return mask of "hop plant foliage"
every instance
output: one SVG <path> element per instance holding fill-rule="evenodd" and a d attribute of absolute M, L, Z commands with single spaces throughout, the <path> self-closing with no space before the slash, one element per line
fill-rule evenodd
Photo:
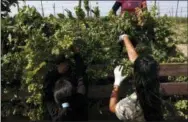
<path fill-rule="evenodd" d="M 53 63 L 49 61 L 53 61 L 55 56 L 63 52 L 67 57 L 71 57 L 73 53 L 70 48 L 73 44 L 78 47 L 86 65 L 88 67 L 86 71 L 91 83 L 105 77 L 112 72 L 115 66 L 121 64 L 125 66 L 124 74 L 129 76 L 132 72 L 131 63 L 129 62 L 125 50 L 121 51 L 121 47 L 117 42 L 119 35 L 123 33 L 128 34 L 136 47 L 136 50 L 141 54 L 148 54 L 153 55 L 155 59 L 161 63 L 166 62 L 185 62 L 186 60 L 182 55 L 175 51 L 173 39 L 170 38 L 172 34 L 170 30 L 170 22 L 167 17 L 156 17 L 155 11 L 149 12 L 138 9 L 138 16 L 126 13 L 122 16 L 115 16 L 111 14 L 105 17 L 100 17 L 100 12 L 98 8 L 95 9 L 95 18 L 86 18 L 84 11 L 80 8 L 76 6 L 75 11 L 77 18 L 73 17 L 71 12 L 67 10 L 68 16 L 61 15 L 57 18 L 53 16 L 46 17 L 42 17 L 36 9 L 32 7 L 23 7 L 15 17 L 7 17 L 2 20 L 2 65 L 1 63 L 2 71 L 2 95 L 7 95 L 12 89 L 15 94 L 10 97 L 15 100 L 21 99 L 24 104 L 23 109 L 24 107 L 25 112 L 21 112 L 17 107 L 3 109 L 4 113 L 2 115 L 7 116 L 14 113 L 15 114 L 19 112 L 33 120 L 39 120 L 43 118 L 42 92 L 44 76 L 47 71 L 53 67 Z M 96 68 L 92 65 L 105 65 L 105 67 Z M 20 91 L 27 94 L 23 96 L 19 95 Z M 4 111 L 9 110 L 9 113 Z"/>

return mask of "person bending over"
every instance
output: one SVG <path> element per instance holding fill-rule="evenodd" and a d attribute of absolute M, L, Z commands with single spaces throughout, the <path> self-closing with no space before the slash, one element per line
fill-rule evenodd
<path fill-rule="evenodd" d="M 70 81 L 66 80 L 63 78 L 62 78 L 56 82 L 54 90 L 54 99 L 56 103 L 57 107 L 57 111 L 55 113 L 53 118 L 53 122 L 70 121 L 86 121 L 87 119 L 87 101 L 85 95 L 82 93 L 84 92 L 80 92 L 83 88 L 84 87 L 85 87 L 82 81 L 83 80 L 78 81 L 78 86 L 76 87 L 73 86 Z"/>
<path fill-rule="evenodd" d="M 159 121 L 163 120 L 162 103 L 159 90 L 160 88 L 160 83 L 158 79 L 158 75 L 159 67 L 158 63 L 154 60 L 154 58 L 148 55 L 144 56 L 138 56 L 138 55 L 133 46 L 131 42 L 126 34 L 120 36 L 120 40 L 123 41 L 128 53 L 129 60 L 133 63 L 134 63 L 134 82 L 135 92 L 133 93 L 129 96 L 123 99 L 118 102 L 118 95 L 119 87 L 121 83 L 124 79 L 126 77 L 122 75 L 123 66 L 117 66 L 114 71 L 115 81 L 110 100 L 109 108 L 111 112 L 115 113 L 117 117 L 121 120 L 128 121 L 135 121 L 139 122 L 150 121 Z"/>

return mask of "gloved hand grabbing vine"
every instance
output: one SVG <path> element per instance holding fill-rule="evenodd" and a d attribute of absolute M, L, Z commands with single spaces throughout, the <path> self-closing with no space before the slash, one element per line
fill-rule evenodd
<path fill-rule="evenodd" d="M 114 86 L 119 86 L 123 80 L 124 80 L 126 76 L 124 76 L 122 75 L 123 67 L 124 66 L 118 65 L 120 66 L 116 66 L 116 68 L 114 70 L 114 75 L 115 79 Z"/>
<path fill-rule="evenodd" d="M 124 37 L 128 37 L 128 35 L 127 34 L 123 34 L 119 36 L 119 38 L 118 42 L 122 42 L 124 39 Z"/>

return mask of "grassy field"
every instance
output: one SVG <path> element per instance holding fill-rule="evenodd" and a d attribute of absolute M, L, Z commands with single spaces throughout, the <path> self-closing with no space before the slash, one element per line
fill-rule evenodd
<path fill-rule="evenodd" d="M 173 23 L 172 30 L 174 33 L 172 37 L 175 41 L 175 42 L 177 49 L 178 50 L 183 53 L 187 58 L 188 54 L 188 52 L 187 54 L 188 50 L 188 24 L 186 20 L 188 19 L 182 19 L 184 20 L 180 19 L 176 19 L 178 20 L 172 19 L 174 20 Z"/>
<path fill-rule="evenodd" d="M 173 37 L 173 39 L 174 39 L 176 44 L 187 44 L 188 42 L 187 43 L 188 35 L 188 23 L 186 23 L 174 22 L 174 26 L 172 28 L 173 32 L 175 33 Z"/>

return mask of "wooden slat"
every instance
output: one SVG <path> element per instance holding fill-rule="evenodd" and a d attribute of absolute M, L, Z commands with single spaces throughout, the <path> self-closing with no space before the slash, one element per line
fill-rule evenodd
<path fill-rule="evenodd" d="M 174 83 L 175 82 L 171 83 L 161 83 L 161 90 L 165 96 L 176 95 L 188 95 L 188 82 Z"/>
<path fill-rule="evenodd" d="M 113 85 L 111 84 L 109 85 L 97 86 L 97 85 L 89 87 L 88 92 L 88 98 L 98 98 L 96 99 L 101 98 L 109 98 L 112 90 L 113 89 Z"/>
<path fill-rule="evenodd" d="M 188 76 L 188 64 L 160 64 L 160 70 L 159 75 L 162 76 Z"/>
<path fill-rule="evenodd" d="M 160 64 L 160 68 L 159 75 L 162 76 L 188 76 L 188 64 Z M 175 95 L 173 94 L 182 95 L 188 95 L 188 87 L 187 83 L 162 83 L 162 88 L 165 93 L 165 95 Z M 109 97 L 110 93 L 111 93 L 112 85 L 108 85 L 110 86 L 99 86 L 96 88 L 95 86 L 90 88 L 89 89 L 89 93 L 88 97 L 100 97 L 104 98 L 105 97 Z M 10 99 L 8 98 L 12 95 L 5 95 L 1 97 L 3 98 L 1 99 L 5 100 Z M 106 66 L 104 65 L 93 65 L 92 68 L 96 67 L 97 68 L 101 68 Z M 115 77 L 113 75 L 113 73 L 109 73 L 109 77 L 111 78 Z M 22 95 L 20 96 L 24 96 L 26 95 Z"/>
<path fill-rule="evenodd" d="M 186 63 L 171 63 L 167 64 L 168 63 L 164 64 L 160 64 L 160 68 L 159 75 L 162 76 L 188 76 L 188 64 Z M 97 64 L 95 65 L 90 66 L 87 68 L 102 69 L 107 67 L 107 66 L 103 64 Z M 109 77 L 113 77 L 113 71 L 110 71 L 109 73 Z"/>
<path fill-rule="evenodd" d="M 161 87 L 162 95 L 167 96 L 177 95 L 181 95 L 185 96 L 188 95 L 188 82 L 178 82 L 180 83 L 174 82 L 170 83 L 161 83 Z M 111 85 L 97 86 L 91 86 L 89 89 L 88 97 L 91 98 L 109 98 L 111 94 L 113 86 L 112 83 Z M 119 97 L 125 97 L 127 95 L 126 92 L 128 90 L 133 86 L 130 85 L 128 86 L 125 87 L 127 88 L 120 89 Z"/>
<path fill-rule="evenodd" d="M 175 82 L 170 82 L 172 83 L 161 83 L 161 90 L 164 96 L 179 95 L 184 95 L 184 96 L 188 95 L 188 82 L 183 82 L 179 83 Z M 102 99 L 103 98 L 108 98 L 110 97 L 113 86 L 114 85 L 110 84 L 108 85 L 94 85 L 90 87 L 89 88 L 88 94 L 88 98 L 98 98 L 96 99 L 100 98 Z M 126 94 L 127 90 L 131 89 L 132 86 L 131 85 L 127 85 L 126 88 L 120 88 L 120 97 L 124 97 L 128 94 Z M 4 101 L 9 100 L 11 99 L 6 96 L 2 97 L 3 102 Z M 28 94 L 27 95 L 22 93 L 23 94 L 19 94 L 22 98 L 26 97 Z"/>

